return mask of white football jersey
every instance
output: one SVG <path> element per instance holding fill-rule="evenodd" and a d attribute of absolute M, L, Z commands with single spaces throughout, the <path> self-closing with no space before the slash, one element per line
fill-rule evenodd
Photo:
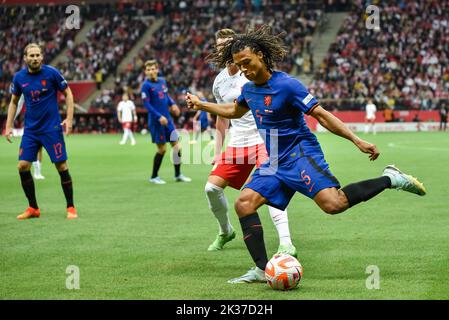
<path fill-rule="evenodd" d="M 230 119 L 231 125 L 229 132 L 230 137 L 228 146 L 233 147 L 246 147 L 264 143 L 260 135 L 256 125 L 255 120 L 251 111 L 249 111 L 239 119 Z M 232 103 L 240 96 L 243 85 L 249 81 L 240 71 L 231 76 L 225 67 L 217 76 L 214 81 L 213 88 L 213 93 L 215 98 L 218 103 Z"/>
<path fill-rule="evenodd" d="M 376 117 L 376 113 L 377 109 L 375 105 L 371 103 L 366 105 L 366 118 L 369 119 L 375 119 Z"/>
<path fill-rule="evenodd" d="M 118 105 L 117 111 L 122 113 L 122 122 L 132 122 L 133 111 L 135 110 L 135 104 L 130 100 L 126 101 L 120 101 L 120 103 Z"/>

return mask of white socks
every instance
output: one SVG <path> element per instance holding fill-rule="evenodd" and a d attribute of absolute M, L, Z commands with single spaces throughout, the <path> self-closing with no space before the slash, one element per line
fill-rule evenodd
<path fill-rule="evenodd" d="M 219 234 L 229 234 L 233 229 L 228 216 L 228 203 L 223 188 L 217 186 L 211 183 L 207 182 L 205 188 L 207 199 L 211 210 L 219 223 Z M 288 221 L 287 211 L 283 211 L 270 206 L 268 206 L 269 212 L 272 220 L 277 230 L 279 237 L 279 241 L 281 245 L 292 245 L 289 228 Z"/>
<path fill-rule="evenodd" d="M 41 174 L 41 162 L 38 160 L 32 163 L 34 170 L 34 176 L 40 176 Z"/>
<path fill-rule="evenodd" d="M 124 131 L 124 132 L 121 143 L 126 143 L 127 139 L 130 138 L 132 144 L 135 144 L 135 140 L 132 132 L 130 129 L 125 128 Z"/>
<path fill-rule="evenodd" d="M 205 190 L 209 205 L 209 207 L 218 221 L 219 225 L 219 234 L 229 234 L 234 228 L 231 226 L 228 214 L 228 204 L 223 188 L 217 186 L 211 183 L 207 182 L 205 186 Z"/>
<path fill-rule="evenodd" d="M 374 124 L 368 124 L 370 125 L 365 125 L 364 132 L 366 134 L 368 134 L 371 130 L 372 132 L 375 136 L 376 132 L 376 128 Z"/>
<path fill-rule="evenodd" d="M 292 245 L 289 228 L 288 220 L 287 211 L 283 211 L 270 206 L 268 206 L 269 212 L 273 222 L 277 230 L 279 236 L 279 240 L 281 245 Z"/>

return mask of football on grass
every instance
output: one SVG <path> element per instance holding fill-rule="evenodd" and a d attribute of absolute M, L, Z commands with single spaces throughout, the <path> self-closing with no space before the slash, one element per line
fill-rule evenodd
<path fill-rule="evenodd" d="M 267 264 L 265 270 L 265 275 L 268 283 L 273 289 L 278 290 L 288 290 L 296 288 L 299 284 L 303 274 L 303 269 L 300 263 L 297 259 L 290 255 L 286 254 L 275 254 L 270 260 Z"/>

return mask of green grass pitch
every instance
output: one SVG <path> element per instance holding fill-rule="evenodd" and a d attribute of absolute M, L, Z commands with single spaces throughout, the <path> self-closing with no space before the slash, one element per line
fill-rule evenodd
<path fill-rule="evenodd" d="M 11 145 L 3 141 L 0 145 L 0 299 L 7 299 L 329 299 L 449 299 L 449 182 L 449 133 L 381 133 L 375 136 L 360 135 L 378 145 L 382 156 L 372 163 L 348 141 L 329 134 L 318 134 L 331 169 L 343 185 L 378 176 L 385 165 L 393 163 L 406 172 L 417 176 L 426 185 L 428 194 L 424 197 L 389 189 L 374 199 L 335 216 L 326 215 L 310 200 L 297 193 L 288 207 L 291 234 L 304 268 L 304 275 L 299 288 L 289 292 L 275 292 L 265 284 L 231 285 L 225 282 L 247 271 L 252 262 L 242 239 L 241 230 L 232 204 L 239 191 L 226 189 L 231 208 L 230 218 L 239 235 L 220 252 L 207 252 L 207 247 L 216 235 L 218 228 L 215 220 L 209 211 L 203 189 L 211 166 L 207 164 L 183 165 L 183 173 L 193 179 L 192 183 L 174 183 L 173 166 L 166 155 L 159 175 L 169 182 L 163 186 L 152 185 L 148 181 L 155 149 L 148 136 L 137 135 L 137 146 L 119 145 L 120 135 L 77 135 L 66 138 L 70 171 L 74 182 L 75 200 L 80 219 L 71 221 L 65 220 L 65 202 L 56 171 L 45 153 L 43 164 L 44 181 L 34 181 L 42 218 L 19 222 L 15 217 L 27 207 L 16 168 L 19 138 Z M 276 252 L 278 243 L 277 234 L 265 207 L 259 211 L 263 223 L 268 254 Z M 77 291 L 66 289 L 67 267 L 72 265 L 80 269 L 80 287 Z M 380 278 L 380 289 L 366 289 L 367 267 L 378 266 Z"/>

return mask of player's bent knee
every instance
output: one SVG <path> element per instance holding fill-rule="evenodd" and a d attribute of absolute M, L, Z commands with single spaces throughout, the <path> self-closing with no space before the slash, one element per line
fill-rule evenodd
<path fill-rule="evenodd" d="M 331 201 L 325 201 L 325 202 L 320 204 L 320 207 L 325 213 L 333 215 L 336 214 L 340 213 L 346 210 L 347 209 L 343 206 L 337 201 L 329 200 Z"/>
<path fill-rule="evenodd" d="M 59 162 L 55 163 L 55 165 L 58 171 L 60 172 L 68 170 L 68 166 L 66 161 L 61 161 L 63 162 Z"/>
<path fill-rule="evenodd" d="M 234 206 L 238 216 L 243 217 L 251 214 L 255 212 L 256 212 L 257 208 L 253 205 L 249 199 L 245 199 L 245 198 L 240 197 L 235 200 Z"/>
<path fill-rule="evenodd" d="M 210 175 L 207 181 L 208 184 L 211 184 L 223 189 L 224 189 L 228 186 L 229 182 L 221 177 L 219 176 L 214 175 Z"/>
<path fill-rule="evenodd" d="M 219 187 L 213 184 L 214 183 L 207 182 L 204 188 L 205 193 L 208 195 L 215 193 L 223 189 Z"/>
<path fill-rule="evenodd" d="M 157 144 L 157 153 L 162 154 L 160 155 L 164 155 L 165 154 L 167 149 L 165 144 Z"/>
<path fill-rule="evenodd" d="M 340 213 L 344 211 L 348 208 L 348 204 L 347 199 L 343 192 L 334 188 L 328 188 L 322 190 L 315 196 L 314 200 L 319 207 L 326 213 L 331 215 Z"/>
<path fill-rule="evenodd" d="M 23 161 L 19 161 L 19 162 L 17 167 L 19 172 L 30 171 L 31 169 L 31 162 Z"/>

